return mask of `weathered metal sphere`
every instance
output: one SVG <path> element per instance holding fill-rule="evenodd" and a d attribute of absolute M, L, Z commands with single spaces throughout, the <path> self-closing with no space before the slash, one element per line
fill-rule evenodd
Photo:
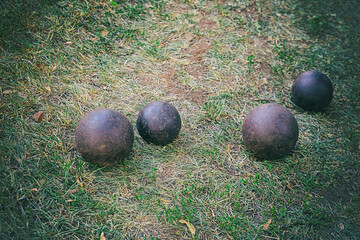
<path fill-rule="evenodd" d="M 297 121 L 292 113 L 284 107 L 277 104 L 269 103 L 258 106 L 251 111 L 246 117 L 243 125 L 242 132 L 244 143 L 247 149 L 254 153 L 255 156 L 262 159 L 277 159 L 284 156 L 294 149 L 298 138 L 298 126 Z"/>
<path fill-rule="evenodd" d="M 97 164 L 101 166 L 113 166 L 119 161 L 125 159 L 131 151 L 134 140 L 134 133 L 132 125 L 126 117 L 119 112 L 107 108 L 102 109 L 96 109 L 86 114 L 78 123 L 75 133 L 75 142 L 77 150 L 86 161 Z"/>
<path fill-rule="evenodd" d="M 139 133 L 144 140 L 149 143 L 153 143 L 157 145 L 165 145 L 173 141 L 178 135 L 180 131 L 181 127 L 181 120 L 180 115 L 176 108 L 170 104 L 166 102 L 161 101 L 157 101 L 148 104 L 140 111 L 138 116 L 136 125 Z"/>
<path fill-rule="evenodd" d="M 291 95 L 292 95 L 292 100 L 296 105 L 305 110 L 316 111 L 322 110 L 327 107 L 330 103 L 333 97 L 333 86 L 331 80 L 324 74 L 318 71 L 308 71 L 299 75 L 297 79 L 293 83 Z"/>

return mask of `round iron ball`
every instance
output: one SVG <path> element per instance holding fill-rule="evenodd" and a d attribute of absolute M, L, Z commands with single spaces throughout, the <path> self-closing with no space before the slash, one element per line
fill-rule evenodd
<path fill-rule="evenodd" d="M 170 104 L 166 102 L 160 101 L 156 101 L 148 104 L 140 111 L 137 120 L 136 126 L 140 135 L 146 142 L 151 143 L 158 145 L 165 145 L 172 142 L 178 135 L 180 131 L 181 127 L 181 118 L 179 113 L 175 107 Z"/>
<path fill-rule="evenodd" d="M 296 105 L 305 110 L 314 111 L 320 111 L 326 108 L 330 103 L 333 97 L 333 86 L 331 80 L 324 74 L 318 71 L 308 71 L 299 75 L 297 79 L 293 83 L 291 95 L 292 100 Z"/>
<path fill-rule="evenodd" d="M 75 142 L 77 150 L 86 161 L 102 166 L 112 166 L 127 157 L 131 151 L 134 140 L 134 133 L 132 125 L 126 117 L 119 112 L 108 108 L 94 110 L 86 114 L 79 122 L 76 128 L 75 135 Z"/>
<path fill-rule="evenodd" d="M 294 149 L 298 138 L 298 126 L 297 121 L 292 113 L 284 107 L 277 104 L 269 103 L 258 106 L 251 111 L 246 117 L 243 125 L 242 132 L 244 143 L 247 149 L 254 153 L 255 156 L 261 159 L 277 159 L 284 156 Z"/>

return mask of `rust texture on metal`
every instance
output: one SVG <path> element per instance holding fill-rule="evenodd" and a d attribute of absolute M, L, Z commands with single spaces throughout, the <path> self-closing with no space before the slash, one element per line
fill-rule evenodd
<path fill-rule="evenodd" d="M 90 112 L 83 117 L 79 122 L 75 132 L 75 141 L 77 150 L 85 160 L 102 166 L 112 166 L 127 157 L 131 151 L 134 140 L 134 132 L 130 122 L 125 116 L 114 110 L 105 108 L 103 109 L 97 109 Z"/>
<path fill-rule="evenodd" d="M 301 108 L 305 110 L 314 111 L 320 111 L 326 108 L 330 103 L 333 97 L 333 86 L 331 80 L 324 74 L 318 71 L 308 71 L 299 75 L 297 79 L 293 83 L 291 94 L 291 98 L 294 103 Z"/>
<path fill-rule="evenodd" d="M 168 103 L 160 101 L 156 101 L 148 104 L 140 111 L 138 116 L 136 125 L 139 133 L 144 140 L 149 143 L 153 143 L 157 145 L 165 145 L 172 142 L 178 135 L 180 131 L 181 127 L 181 118 L 179 113 L 175 107 Z"/>
<path fill-rule="evenodd" d="M 298 138 L 298 126 L 297 121 L 294 116 L 289 110 L 282 106 L 277 104 L 270 103 L 261 105 L 253 109 L 246 117 L 243 125 L 242 132 L 244 144 L 256 157 L 264 159 L 277 159 L 282 157 L 294 149 Z"/>

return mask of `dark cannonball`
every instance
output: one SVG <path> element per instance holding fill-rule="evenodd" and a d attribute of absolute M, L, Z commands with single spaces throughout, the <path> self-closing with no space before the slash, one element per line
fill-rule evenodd
<path fill-rule="evenodd" d="M 105 109 L 96 109 L 86 114 L 78 123 L 75 133 L 75 138 L 76 148 L 85 160 L 102 166 L 113 166 L 119 161 L 127 157 L 131 151 L 134 140 L 134 133 L 132 125 L 126 117 L 119 112 L 111 109 L 103 108 Z"/>
<path fill-rule="evenodd" d="M 297 121 L 294 116 L 289 110 L 282 106 L 277 104 L 270 103 L 261 105 L 253 109 L 246 117 L 243 125 L 242 132 L 244 143 L 247 149 L 254 153 L 255 156 L 262 159 L 278 159 L 289 153 L 295 147 L 298 137 L 298 126 Z"/>
<path fill-rule="evenodd" d="M 181 119 L 179 113 L 175 107 L 168 103 L 160 101 L 156 101 L 148 104 L 140 111 L 137 120 L 137 128 L 139 133 L 144 140 L 149 143 L 153 143 L 157 145 L 165 145 L 173 141 L 178 135 L 180 131 L 181 127 Z"/>
<path fill-rule="evenodd" d="M 297 79 L 294 82 L 292 88 L 292 100 L 296 105 L 305 110 L 316 111 L 322 110 L 327 107 L 330 103 L 333 97 L 333 86 L 331 80 L 324 74 L 320 72 L 316 71 L 308 71 L 299 75 Z"/>

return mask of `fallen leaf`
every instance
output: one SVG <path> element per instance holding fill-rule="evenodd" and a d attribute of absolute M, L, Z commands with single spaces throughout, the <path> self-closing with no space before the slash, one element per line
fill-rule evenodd
<path fill-rule="evenodd" d="M 213 210 L 211 209 L 210 209 L 213 217 L 215 217 L 215 214 Z"/>
<path fill-rule="evenodd" d="M 253 174 L 249 172 L 245 172 L 244 176 L 245 174 L 245 177 L 254 177 L 254 175 Z"/>
<path fill-rule="evenodd" d="M 38 192 L 38 189 L 36 188 L 32 188 L 34 189 L 30 189 L 30 191 L 34 192 Z"/>
<path fill-rule="evenodd" d="M 64 45 L 70 45 L 74 43 L 70 41 L 68 41 L 64 43 L 66 44 Z"/>
<path fill-rule="evenodd" d="M 344 224 L 342 223 L 340 223 L 340 229 L 343 230 L 344 228 Z"/>
<path fill-rule="evenodd" d="M 163 204 L 167 205 L 169 202 L 169 200 L 164 199 L 160 198 L 160 199 L 163 203 Z"/>
<path fill-rule="evenodd" d="M 39 122 L 38 123 L 42 121 L 43 115 L 43 111 L 41 111 L 37 112 L 37 113 L 33 115 L 33 120 L 34 118 L 35 122 Z"/>
<path fill-rule="evenodd" d="M 81 186 L 79 187 L 83 187 L 83 185 L 79 179 L 77 177 L 76 179 L 77 183 Z"/>
<path fill-rule="evenodd" d="M 272 220 L 270 218 L 267 223 L 263 225 L 262 230 L 267 230 L 268 229 L 270 224 L 271 224 Z"/>
<path fill-rule="evenodd" d="M 109 31 L 105 30 L 104 29 L 101 33 L 101 36 L 106 37 L 108 35 Z"/>
<path fill-rule="evenodd" d="M 48 86 L 44 88 L 49 92 L 51 92 L 52 91 L 50 87 Z"/>
<path fill-rule="evenodd" d="M 70 192 L 68 193 L 74 194 L 79 192 L 79 190 L 77 189 L 73 189 L 68 191 Z"/>
<path fill-rule="evenodd" d="M 294 190 L 291 186 L 289 182 L 288 181 L 286 187 L 290 190 Z"/>
<path fill-rule="evenodd" d="M 183 219 L 180 219 L 179 222 L 182 223 L 186 224 L 192 235 L 195 235 L 195 228 L 192 224 L 188 222 Z"/>
<path fill-rule="evenodd" d="M 102 232 L 100 238 L 100 240 L 106 240 L 106 237 L 104 236 L 104 232 Z"/>

